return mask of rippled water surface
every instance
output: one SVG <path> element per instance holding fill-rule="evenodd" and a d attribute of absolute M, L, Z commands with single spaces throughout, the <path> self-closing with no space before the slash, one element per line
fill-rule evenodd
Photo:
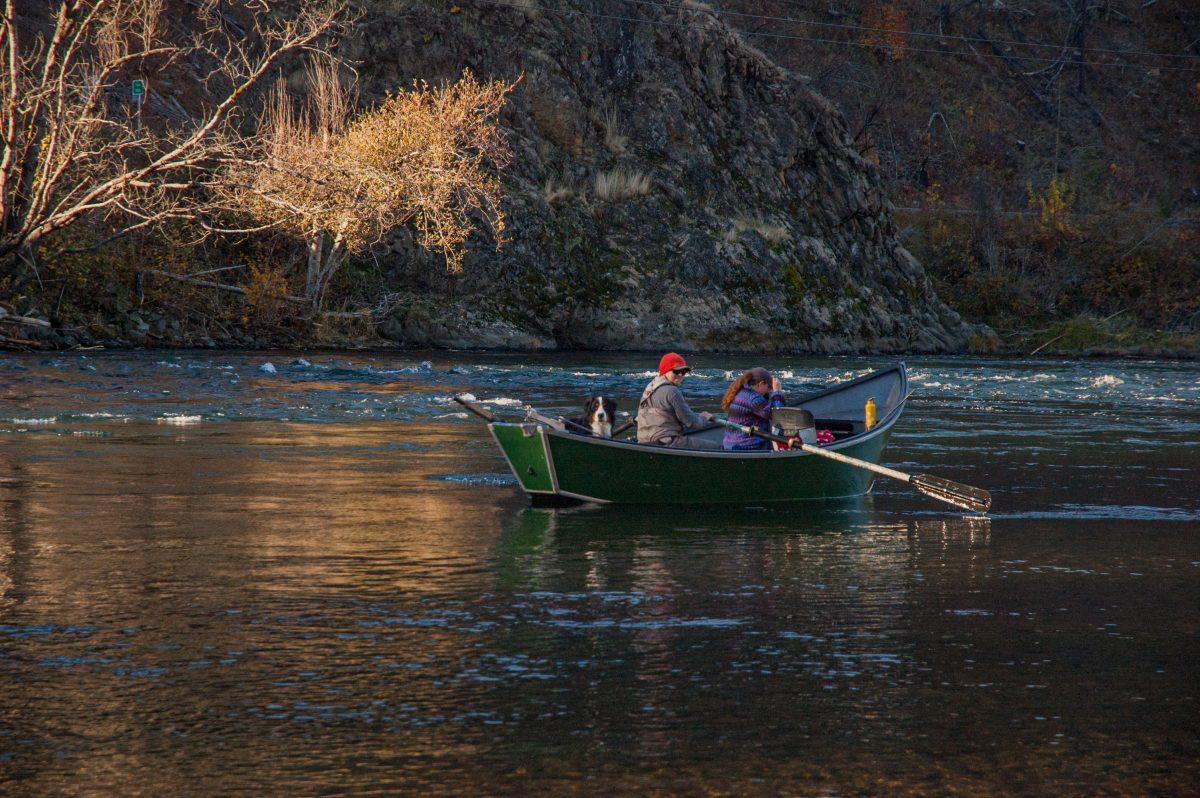
<path fill-rule="evenodd" d="M 0 357 L 0 794 L 320 793 L 539 794 L 1193 794 L 1200 779 L 1200 366 L 1183 363 L 910 359 L 913 397 L 884 458 L 888 464 L 983 486 L 995 494 L 991 518 L 967 517 L 891 483 L 859 502 L 773 508 L 529 509 L 484 428 L 447 398 L 468 391 L 500 415 L 519 416 L 525 405 L 571 414 L 589 393 L 614 395 L 628 411 L 657 358 L 632 355 L 361 355 L 182 352 Z M 885 364 L 885 359 L 767 360 L 793 396 Z M 696 407 L 713 409 L 739 359 L 704 356 L 684 386 Z"/>

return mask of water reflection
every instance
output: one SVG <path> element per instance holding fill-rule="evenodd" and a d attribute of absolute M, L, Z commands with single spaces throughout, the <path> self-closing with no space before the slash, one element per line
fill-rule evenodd
<path fill-rule="evenodd" d="M 26 595 L 29 568 L 33 554 L 33 541 L 30 533 L 29 502 L 32 485 L 28 475 L 21 463 L 0 458 L 0 495 L 0 619 L 6 611 L 22 602 Z"/>
<path fill-rule="evenodd" d="M 891 523 L 876 516 L 870 496 L 843 502 L 804 503 L 769 508 L 672 508 L 593 506 L 555 509 L 527 507 L 515 514 L 502 533 L 496 548 L 497 570 L 506 586 L 537 589 L 549 579 L 562 577 L 561 562 L 582 556 L 591 564 L 583 584 L 600 589 L 607 579 L 597 572 L 596 560 L 623 555 L 623 561 L 637 561 L 651 552 L 661 564 L 677 555 L 684 558 L 686 569 L 694 566 L 693 549 L 719 548 L 725 556 L 720 562 L 721 568 L 749 568 L 748 558 L 771 556 L 752 565 L 757 569 L 779 569 L 778 579 L 802 562 L 821 571 L 834 565 L 820 558 L 836 554 L 867 572 L 881 560 L 876 549 L 881 540 L 892 541 L 913 560 L 926 559 L 948 549 L 986 550 L 990 540 L 992 519 L 985 517 L 956 517 Z M 835 546 L 807 539 L 831 535 L 840 538 Z M 854 536 L 871 535 L 864 547 L 855 546 Z"/>
<path fill-rule="evenodd" d="M 142 418 L 67 417 L 0 435 L 0 792 L 19 794 L 154 792 L 573 793 L 909 793 L 1183 792 L 1196 782 L 1200 539 L 1193 515 L 1030 515 L 1049 504 L 1145 504 L 1122 468 L 1133 466 L 1162 493 L 1155 506 L 1191 508 L 1185 447 L 1167 445 L 1116 465 L 1106 447 L 1053 448 L 1041 431 L 1035 446 L 1012 428 L 1009 453 L 986 463 L 966 432 L 995 422 L 987 412 L 950 419 L 915 409 L 908 438 L 897 437 L 893 457 L 962 479 L 985 472 L 1003 485 L 1010 518 L 965 518 L 885 483 L 863 501 L 778 508 L 530 508 L 505 476 L 503 460 L 479 429 L 457 419 L 436 419 L 433 387 L 415 397 L 372 389 L 390 378 L 364 369 L 307 377 L 281 410 L 243 385 L 238 420 L 217 421 L 219 367 L 199 361 L 189 378 L 120 376 L 141 389 L 213 391 L 212 406 L 170 410 L 203 419 L 180 427 Z M 386 420 L 380 395 L 405 411 L 426 402 L 421 420 Z M 69 385 L 42 381 L 13 395 L 63 398 Z M 483 369 L 451 377 L 517 384 L 516 365 L 497 376 Z M 539 392 L 557 387 L 555 370 L 528 370 Z M 641 381 L 636 368 L 604 365 L 614 380 Z M 1049 483 L 1084 472 L 1068 489 Z M 154 415 L 168 406 L 147 393 Z"/>

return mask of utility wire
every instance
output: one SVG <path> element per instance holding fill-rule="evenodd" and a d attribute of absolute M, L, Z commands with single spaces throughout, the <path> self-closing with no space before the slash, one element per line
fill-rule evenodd
<path fill-rule="evenodd" d="M 1049 48 L 1061 50 L 1068 49 L 1068 45 L 1041 42 L 1006 39 L 992 39 L 951 34 L 875 27 L 845 23 L 824 22 L 802 18 L 782 17 L 725 10 L 714 8 L 709 12 L 701 9 L 679 8 L 694 13 L 712 13 L 718 15 L 738 16 L 765 20 L 791 22 L 817 27 L 895 34 L 922 38 L 945 39 L 977 43 Z M 1079 47 L 1078 49 L 1096 53 L 1120 55 L 1131 55 L 1192 60 L 1199 60 L 1200 56 L 1184 53 L 1170 53 L 1142 50 L 1128 50 L 1094 47 Z M 791 5 L 796 5 L 786 0 L 776 0 Z M 637 2 L 637 0 L 621 0 L 625 2 Z"/>
<path fill-rule="evenodd" d="M 1165 71 L 1194 72 L 1200 67 L 1179 67 L 1142 64 L 1126 64 L 1033 56 L 1007 55 L 988 53 L 953 51 L 905 46 L 905 51 L 945 56 L 993 58 L 1016 61 L 1030 61 L 1048 64 L 1060 63 L 1064 66 L 1076 65 L 1128 69 L 1138 68 Z M 544 6 L 537 6 L 538 11 L 614 21 L 623 21 L 662 27 L 682 29 L 695 29 L 694 23 L 679 23 L 626 16 L 603 14 Z M 731 29 L 742 35 L 782 40 L 799 41 L 874 49 L 885 45 L 881 44 L 802 36 L 769 32 L 762 32 Z M 473 0 L 477 4 L 527 11 L 531 10 L 527 2 L 506 2 L 502 0 Z M 663 4 L 653 4 L 670 10 L 683 11 L 689 10 Z"/>

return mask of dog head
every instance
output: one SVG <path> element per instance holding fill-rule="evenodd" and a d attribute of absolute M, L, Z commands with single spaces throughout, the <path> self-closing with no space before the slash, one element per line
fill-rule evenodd
<path fill-rule="evenodd" d="M 590 398 L 584 408 L 584 422 L 591 430 L 593 435 L 610 439 L 617 408 L 616 402 L 610 398 L 598 396 Z"/>

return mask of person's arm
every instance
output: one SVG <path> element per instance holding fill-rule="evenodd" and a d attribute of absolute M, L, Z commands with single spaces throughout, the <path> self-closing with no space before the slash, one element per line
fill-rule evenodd
<path fill-rule="evenodd" d="M 785 401 L 781 383 L 777 377 L 772 377 L 772 381 L 771 390 L 769 395 L 770 399 L 770 405 L 772 408 L 785 406 Z"/>
<path fill-rule="evenodd" d="M 678 388 L 668 392 L 667 400 L 671 407 L 676 417 L 685 428 L 692 428 L 706 426 L 706 421 L 690 409 L 680 390 Z"/>
<path fill-rule="evenodd" d="M 738 402 L 738 406 L 747 413 L 764 422 L 770 422 L 772 408 L 784 406 L 782 391 L 772 391 L 767 397 L 755 393 L 748 403 Z"/>

